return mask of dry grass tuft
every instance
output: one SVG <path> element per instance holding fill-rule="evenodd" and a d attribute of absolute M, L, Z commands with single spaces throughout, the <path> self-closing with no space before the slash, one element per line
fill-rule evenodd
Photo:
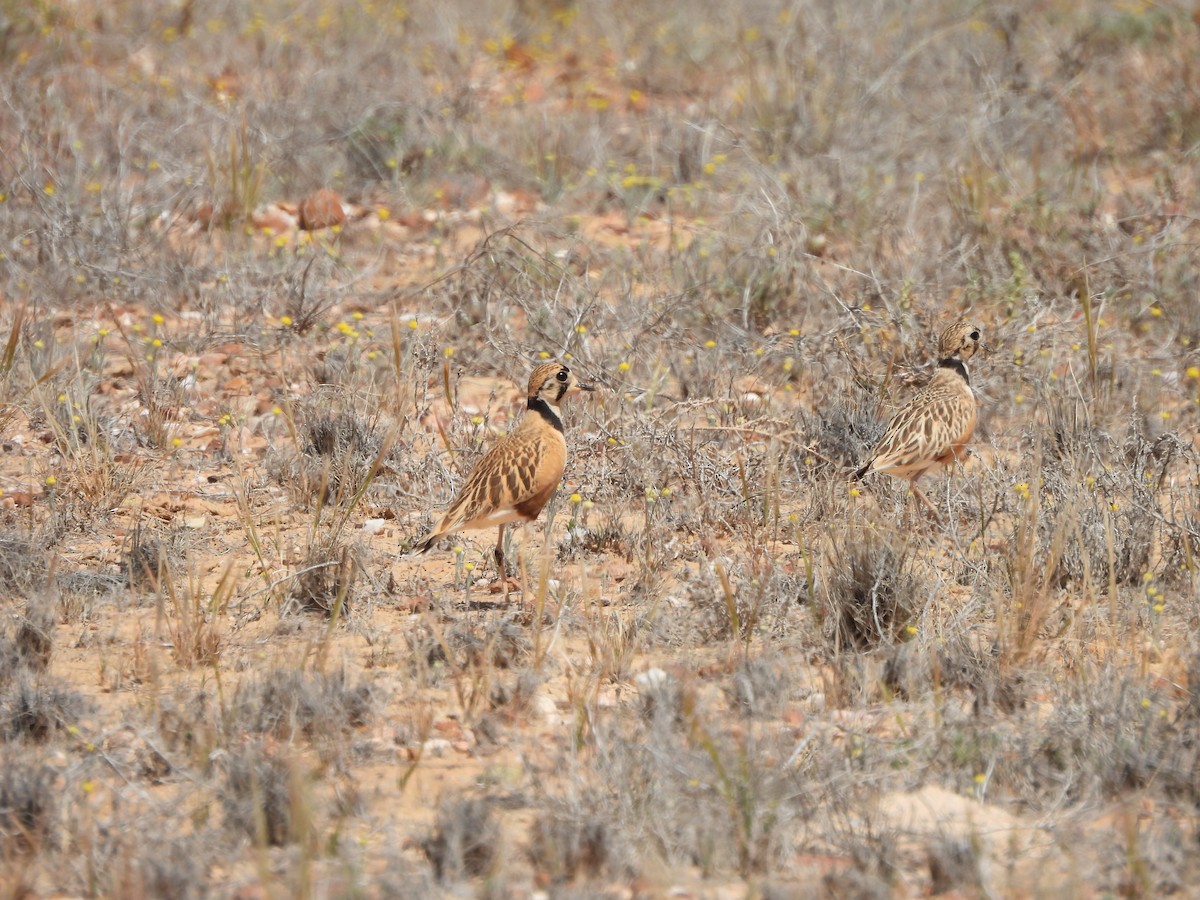
<path fill-rule="evenodd" d="M 281 611 L 281 615 L 300 613 L 320 613 L 336 622 L 351 615 L 358 597 L 356 587 L 362 575 L 362 563 L 355 549 L 330 540 L 313 544 L 293 578 Z"/>

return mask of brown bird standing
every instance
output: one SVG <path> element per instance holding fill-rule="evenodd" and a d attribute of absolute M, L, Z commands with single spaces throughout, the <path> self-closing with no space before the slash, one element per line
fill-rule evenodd
<path fill-rule="evenodd" d="M 495 555 L 502 579 L 506 577 L 503 548 L 504 530 L 509 523 L 534 521 L 561 482 L 565 464 L 566 447 L 558 405 L 566 395 L 579 390 L 593 391 L 593 386 L 580 382 L 565 364 L 553 362 L 537 366 L 530 376 L 527 393 L 527 410 L 514 430 L 496 442 L 475 465 L 458 495 L 429 534 L 415 545 L 415 550 L 426 552 L 439 539 L 455 531 L 499 527 Z"/>
<path fill-rule="evenodd" d="M 895 415 L 865 463 L 853 475 L 857 480 L 872 472 L 882 472 L 908 480 L 912 491 L 938 519 L 937 510 L 916 484 L 917 478 L 933 467 L 964 459 L 976 424 L 977 406 L 965 362 L 981 348 L 981 332 L 977 326 L 963 319 L 944 330 L 939 339 L 939 359 L 933 379 Z"/>

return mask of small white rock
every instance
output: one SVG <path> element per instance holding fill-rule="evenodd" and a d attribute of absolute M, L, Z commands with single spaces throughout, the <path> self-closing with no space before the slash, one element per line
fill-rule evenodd
<path fill-rule="evenodd" d="M 452 752 L 453 748 L 449 740 L 442 738 L 432 738 L 424 742 L 423 747 L 423 754 L 427 756 L 440 757 L 444 756 Z"/>
<path fill-rule="evenodd" d="M 533 704 L 533 708 L 536 713 L 544 718 L 549 718 L 556 717 L 559 711 L 556 703 L 552 698 L 544 694 L 539 694 L 534 699 Z"/>
<path fill-rule="evenodd" d="M 636 675 L 634 681 L 643 690 L 659 688 L 669 682 L 670 676 L 667 672 L 659 668 L 650 668 L 646 672 Z"/>

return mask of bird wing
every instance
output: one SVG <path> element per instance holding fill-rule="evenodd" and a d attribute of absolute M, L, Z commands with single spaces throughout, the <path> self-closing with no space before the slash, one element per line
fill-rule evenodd
<path fill-rule="evenodd" d="M 860 474 L 872 471 L 892 471 L 898 474 L 926 469 L 970 437 L 975 421 L 975 403 L 969 387 L 963 385 L 964 390 L 946 389 L 939 385 L 932 385 L 912 399 L 892 420 Z"/>
<path fill-rule="evenodd" d="M 422 548 L 447 533 L 488 524 L 501 524 L 524 517 L 518 508 L 543 489 L 539 479 L 547 449 L 544 441 L 516 432 L 502 439 L 487 452 L 472 469 L 463 487 L 428 537 L 417 545 Z"/>

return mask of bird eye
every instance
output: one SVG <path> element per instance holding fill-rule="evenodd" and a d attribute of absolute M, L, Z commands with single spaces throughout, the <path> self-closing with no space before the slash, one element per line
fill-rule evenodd
<path fill-rule="evenodd" d="M 974 330 L 969 334 L 969 338 L 973 341 L 978 341 L 980 338 L 980 333 L 978 330 Z"/>
<path fill-rule="evenodd" d="M 561 382 L 566 382 L 568 379 L 568 370 L 563 369 L 558 371 L 556 375 L 556 379 Z"/>

